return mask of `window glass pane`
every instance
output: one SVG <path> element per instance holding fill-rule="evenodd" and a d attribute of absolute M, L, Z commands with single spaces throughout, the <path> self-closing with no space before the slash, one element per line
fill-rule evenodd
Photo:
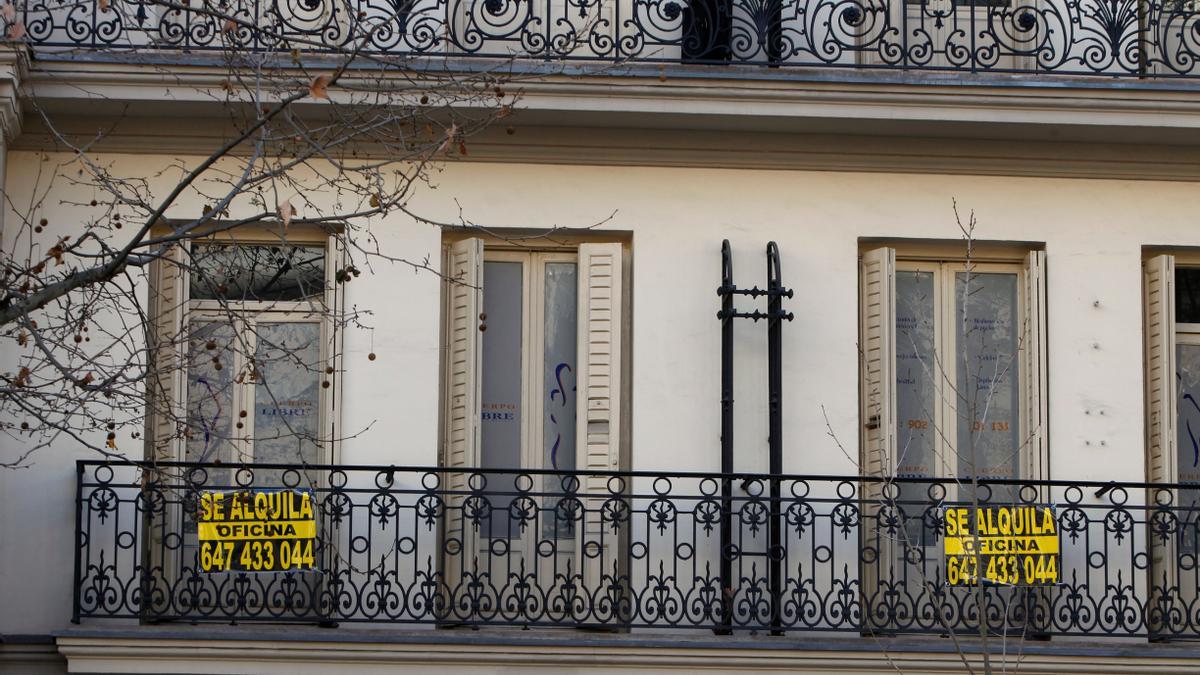
<path fill-rule="evenodd" d="M 1200 485 L 1200 345 L 1177 344 L 1178 418 L 1177 429 L 1178 483 Z M 1182 547 L 1187 553 L 1194 553 L 1196 549 L 1197 520 L 1200 513 L 1200 490 L 1180 490 L 1179 500 L 1182 510 L 1179 516 L 1184 525 Z"/>
<path fill-rule="evenodd" d="M 292 301 L 321 296 L 325 285 L 325 248 L 319 245 L 299 246 L 193 244 L 191 256 L 190 297 L 196 300 L 209 300 Z"/>
<path fill-rule="evenodd" d="M 1175 281 L 1176 323 L 1200 323 L 1200 268 L 1176 268 Z"/>
<path fill-rule="evenodd" d="M 234 408 L 235 335 L 232 326 L 226 323 L 210 322 L 192 322 L 190 326 L 187 362 L 187 424 L 184 460 L 192 462 L 230 461 L 234 459 L 232 439 Z M 216 478 L 210 474 L 210 484 Z"/>
<path fill-rule="evenodd" d="M 485 468 L 521 468 L 521 399 L 523 290 L 523 264 L 518 262 L 484 261 L 483 312 L 486 316 L 486 331 L 481 333 L 482 347 L 481 465 Z M 493 517 L 483 527 L 483 537 L 510 537 L 508 513 L 509 498 L 492 498 Z M 512 475 L 488 475 L 489 489 L 495 491 L 512 492 L 514 481 Z"/>
<path fill-rule="evenodd" d="M 573 470 L 576 466 L 576 367 L 577 337 L 577 284 L 576 263 L 552 262 L 545 265 L 543 389 L 543 467 L 549 469 Z M 545 536 L 573 537 L 573 522 L 568 522 L 570 514 L 562 513 L 562 518 L 546 518 L 544 522 Z M 562 477 L 546 476 L 547 492 L 562 490 Z"/>
<path fill-rule="evenodd" d="M 1018 478 L 1020 442 L 1018 349 L 1020 325 L 1017 312 L 1018 276 L 1011 273 L 972 273 L 958 272 L 955 285 L 955 357 L 956 380 L 958 463 L 959 477 L 965 479 L 975 475 L 981 478 Z M 997 489 L 992 492 L 993 501 L 1011 501 L 1017 491 L 1009 489 Z"/>
<path fill-rule="evenodd" d="M 256 329 L 257 343 L 252 377 L 256 384 L 254 390 L 254 461 L 263 463 L 314 464 L 321 462 L 316 439 L 319 435 L 319 405 L 320 383 L 324 378 L 320 354 L 320 324 L 313 322 L 259 322 Z M 282 474 L 276 471 L 257 477 L 260 484 L 276 484 Z"/>
<path fill-rule="evenodd" d="M 931 478 L 937 475 L 935 419 L 934 415 L 937 363 L 935 359 L 935 282 L 933 273 L 920 271 L 897 271 L 896 276 L 896 386 L 897 411 L 896 430 L 897 447 L 896 478 Z M 906 516 L 908 544 L 920 544 L 924 538 L 922 518 L 928 495 L 928 484 L 901 484 L 900 500 Z"/>
<path fill-rule="evenodd" d="M 186 366 L 186 404 L 187 426 L 185 433 L 184 461 L 192 462 L 229 462 L 235 459 L 233 442 L 234 398 L 237 341 L 233 327 L 227 323 L 194 321 L 190 323 Z M 183 564 L 199 568 L 197 533 L 195 515 L 188 515 L 183 521 Z M 231 469 L 206 467 L 205 489 L 233 488 Z"/>

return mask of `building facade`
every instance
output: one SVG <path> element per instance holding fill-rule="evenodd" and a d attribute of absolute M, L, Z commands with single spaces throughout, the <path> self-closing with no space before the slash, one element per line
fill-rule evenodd
<path fill-rule="evenodd" d="M 407 4 L 402 8 L 367 7 L 284 21 L 300 83 L 347 25 L 381 11 L 396 31 L 376 34 L 364 54 L 413 57 L 403 67 L 475 72 L 502 62 L 513 107 L 437 167 L 396 209 L 367 216 L 373 251 L 303 217 L 342 209 L 339 194 L 315 188 L 265 221 L 161 246 L 124 289 L 145 314 L 97 316 L 90 336 L 125 334 L 147 358 L 143 405 L 95 413 L 96 426 L 40 441 L 23 430 L 20 407 L 6 406 L 6 454 L 29 459 L 0 473 L 0 663 L 19 672 L 417 672 L 749 670 L 943 672 L 1007 667 L 1036 672 L 1183 672 L 1200 664 L 1200 583 L 1193 488 L 1200 478 L 1200 236 L 1195 207 L 1200 170 L 1200 98 L 1195 9 L 1185 3 L 734 3 Z M 22 6 L 5 18 L 20 38 L 3 52 L 4 254 L 45 253 L 94 217 L 94 182 L 81 194 L 79 158 L 145 181 L 146 194 L 166 194 L 230 135 L 224 50 L 199 26 L 204 10 L 88 0 L 86 21 L 61 8 Z M 193 185 L 153 225 L 158 237 L 210 208 L 212 195 Z M 10 398 L 30 353 L 16 322 L 1 357 Z M 290 169 L 294 185 L 320 185 L 336 161 L 316 159 Z M 291 534 L 218 534 L 239 522 L 297 527 Z M 278 55 L 278 44 L 255 33 L 237 54 Z M 263 209 L 248 200 L 221 206 L 229 222 Z M 319 115 L 326 97 L 310 91 L 296 115 Z M 365 138 L 355 147 L 367 161 L 390 150 Z M 977 558 L 953 546 L 996 546 Z M 251 8 L 226 35 L 268 10 Z M 569 32 L 575 46 L 546 51 Z"/>

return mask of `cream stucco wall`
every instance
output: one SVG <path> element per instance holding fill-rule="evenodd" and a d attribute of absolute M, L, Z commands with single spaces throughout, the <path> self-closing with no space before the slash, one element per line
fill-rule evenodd
<path fill-rule="evenodd" d="M 547 227 L 596 221 L 616 210 L 610 226 L 633 231 L 633 464 L 636 469 L 718 468 L 719 333 L 716 318 L 720 239 L 731 239 L 739 285 L 761 284 L 765 275 L 762 250 L 769 238 L 779 242 L 785 283 L 798 292 L 786 305 L 798 318 L 784 329 L 785 469 L 790 472 L 839 473 L 854 470 L 826 433 L 823 405 L 835 433 L 853 453 L 857 443 L 857 251 L 860 237 L 952 239 L 958 235 L 951 200 L 978 216 L 978 240 L 1041 242 L 1047 251 L 1052 475 L 1102 480 L 1142 476 L 1141 310 L 1140 265 L 1143 245 L 1200 245 L 1200 233 L 1185 206 L 1194 184 L 1050 179 L 646 168 L 527 167 L 502 170 L 486 165 L 462 165 L 447 171 L 442 183 L 458 178 L 471 189 L 458 196 L 465 211 L 494 227 Z M 738 468 L 765 468 L 765 378 L 762 325 L 739 324 Z"/>
<path fill-rule="evenodd" d="M 491 228 L 583 227 L 609 218 L 603 227 L 632 233 L 633 271 L 632 465 L 636 470 L 718 469 L 719 334 L 717 321 L 720 241 L 731 239 L 739 285 L 763 284 L 765 243 L 773 239 L 780 245 L 784 281 L 797 295 L 785 304 L 797 317 L 784 331 L 785 471 L 852 475 L 856 467 L 828 435 L 826 423 L 852 456 L 858 454 L 857 255 L 860 237 L 952 239 L 958 236 L 951 202 L 979 217 L 978 239 L 1044 243 L 1048 261 L 1050 454 L 1052 478 L 1137 480 L 1144 477 L 1140 266 L 1143 245 L 1199 246 L 1194 183 L 901 174 L 455 163 L 436 176 L 437 189 L 420 191 L 409 206 L 430 217 L 453 221 L 461 214 Z M 338 461 L 350 464 L 432 465 L 437 461 L 439 284 L 434 275 L 375 260 L 373 269 L 348 285 L 348 302 L 375 313 L 366 319 L 375 332 L 347 330 L 341 429 L 361 435 L 343 443 Z M 74 458 L 90 456 L 65 442 L 39 452 L 32 468 L 0 472 L 0 632 L 39 633 L 61 629 L 70 617 Z M 738 469 L 762 471 L 766 466 L 765 336 L 761 323 L 738 325 Z M 371 225 L 385 252 L 414 259 L 439 259 L 441 232 L 397 214 Z M 41 157 L 33 152 L 10 152 L 5 190 L 21 204 L 35 192 Z M 48 238 L 65 231 L 86 214 L 52 194 L 39 210 L 52 223 Z M 173 158 L 148 156 L 111 156 L 114 172 L 153 174 Z M 201 203 L 193 194 L 180 205 L 183 212 L 199 212 Z M 140 458 L 140 444 L 123 438 L 121 450 Z M 1 354 L 2 370 L 10 370 L 17 354 Z M 17 441 L 5 440 L 5 453 L 20 448 Z"/>

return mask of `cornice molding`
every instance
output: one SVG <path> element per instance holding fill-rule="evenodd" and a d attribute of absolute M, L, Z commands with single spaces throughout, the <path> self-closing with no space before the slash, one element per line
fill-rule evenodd
<path fill-rule="evenodd" d="M 1098 87 L 1096 82 L 1059 79 L 1050 86 L 1000 84 L 964 86 L 961 80 L 923 78 L 900 81 L 888 77 L 845 79 L 786 80 L 716 77 L 706 70 L 707 76 L 678 77 L 610 74 L 517 76 L 514 87 L 522 92 L 521 109 L 534 111 L 657 114 L 705 116 L 808 118 L 814 117 L 1002 123 L 1200 128 L 1200 88 Z M 36 62 L 28 75 L 28 94 L 46 100 L 93 100 L 192 103 L 210 104 L 219 98 L 226 71 L 212 66 L 172 66 L 62 61 Z M 346 86 L 370 86 L 377 76 L 359 76 L 353 71 L 345 77 Z"/>
<path fill-rule="evenodd" d="M 469 156 L 448 161 L 595 166 L 635 166 L 716 169 L 789 170 L 975 175 L 1134 180 L 1200 181 L 1200 149 L 1194 146 L 988 139 L 952 139 L 915 135 L 870 136 L 858 134 L 721 131 L 698 129 L 637 129 L 606 127 L 513 126 L 511 136 L 507 129 L 493 128 L 468 140 Z M 158 119 L 133 118 L 115 125 L 105 139 L 93 145 L 94 152 L 181 156 L 209 154 L 224 141 L 229 131 L 214 120 L 190 118 Z M 55 151 L 52 137 L 42 131 L 42 120 L 31 120 L 23 137 L 12 148 L 18 150 Z M 59 131 L 81 142 L 91 142 L 97 127 L 96 118 L 59 119 Z M 375 156 L 370 146 L 352 148 L 363 158 Z"/>
<path fill-rule="evenodd" d="M 6 142 L 21 136 L 23 116 L 21 87 L 27 75 L 28 65 L 28 56 L 23 48 L 9 44 L 0 44 L 0 133 Z"/>
<path fill-rule="evenodd" d="M 1103 86 L 1095 81 L 1037 80 L 1035 85 L 959 83 L 942 78 L 871 77 L 811 79 L 719 78 L 707 71 L 688 71 L 689 77 L 597 74 L 584 76 L 545 74 L 514 86 L 523 93 L 511 122 L 515 136 L 494 129 L 470 140 L 470 161 L 600 165 L 894 172 L 1200 181 L 1200 87 Z M 167 67 L 162 65 L 36 60 L 25 78 L 25 90 L 66 132 L 91 141 L 97 130 L 120 118 L 115 131 L 93 149 L 108 152 L 206 155 L 229 135 L 218 93 L 226 72 L 214 66 Z M 31 116 L 15 148 L 49 150 L 54 146 L 40 119 Z M 326 103 L 312 100 L 296 107 L 297 114 L 318 114 Z M 370 156 L 373 148 L 359 147 L 359 155 Z"/>
<path fill-rule="evenodd" d="M 509 162 L 617 166 L 664 166 L 711 169 L 805 170 L 886 173 L 950 174 L 1134 180 L 1200 181 L 1200 149 L 1176 146 L 1103 144 L 1071 142 L 1016 142 L 1008 140 L 954 139 L 920 136 L 874 136 L 843 134 L 800 134 L 733 132 L 711 133 L 701 130 L 636 130 L 541 128 L 521 129 L 512 137 L 493 131 L 470 141 L 471 160 Z"/>

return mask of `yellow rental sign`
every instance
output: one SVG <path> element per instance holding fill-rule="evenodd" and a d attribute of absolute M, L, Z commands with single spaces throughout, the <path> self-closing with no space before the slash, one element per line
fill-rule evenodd
<path fill-rule="evenodd" d="M 309 490 L 282 490 L 205 491 L 200 494 L 197 514 L 200 570 L 207 572 L 251 571 L 256 572 L 270 572 L 313 569 L 316 528 L 313 493 Z"/>
<path fill-rule="evenodd" d="M 1057 523 L 1051 507 L 1026 505 L 1009 507 L 991 506 L 977 508 L 953 506 L 944 508 L 944 548 L 947 582 L 951 585 L 974 585 L 979 577 L 985 584 L 1018 586 L 1040 586 L 1057 584 L 1060 579 L 1060 549 Z"/>

